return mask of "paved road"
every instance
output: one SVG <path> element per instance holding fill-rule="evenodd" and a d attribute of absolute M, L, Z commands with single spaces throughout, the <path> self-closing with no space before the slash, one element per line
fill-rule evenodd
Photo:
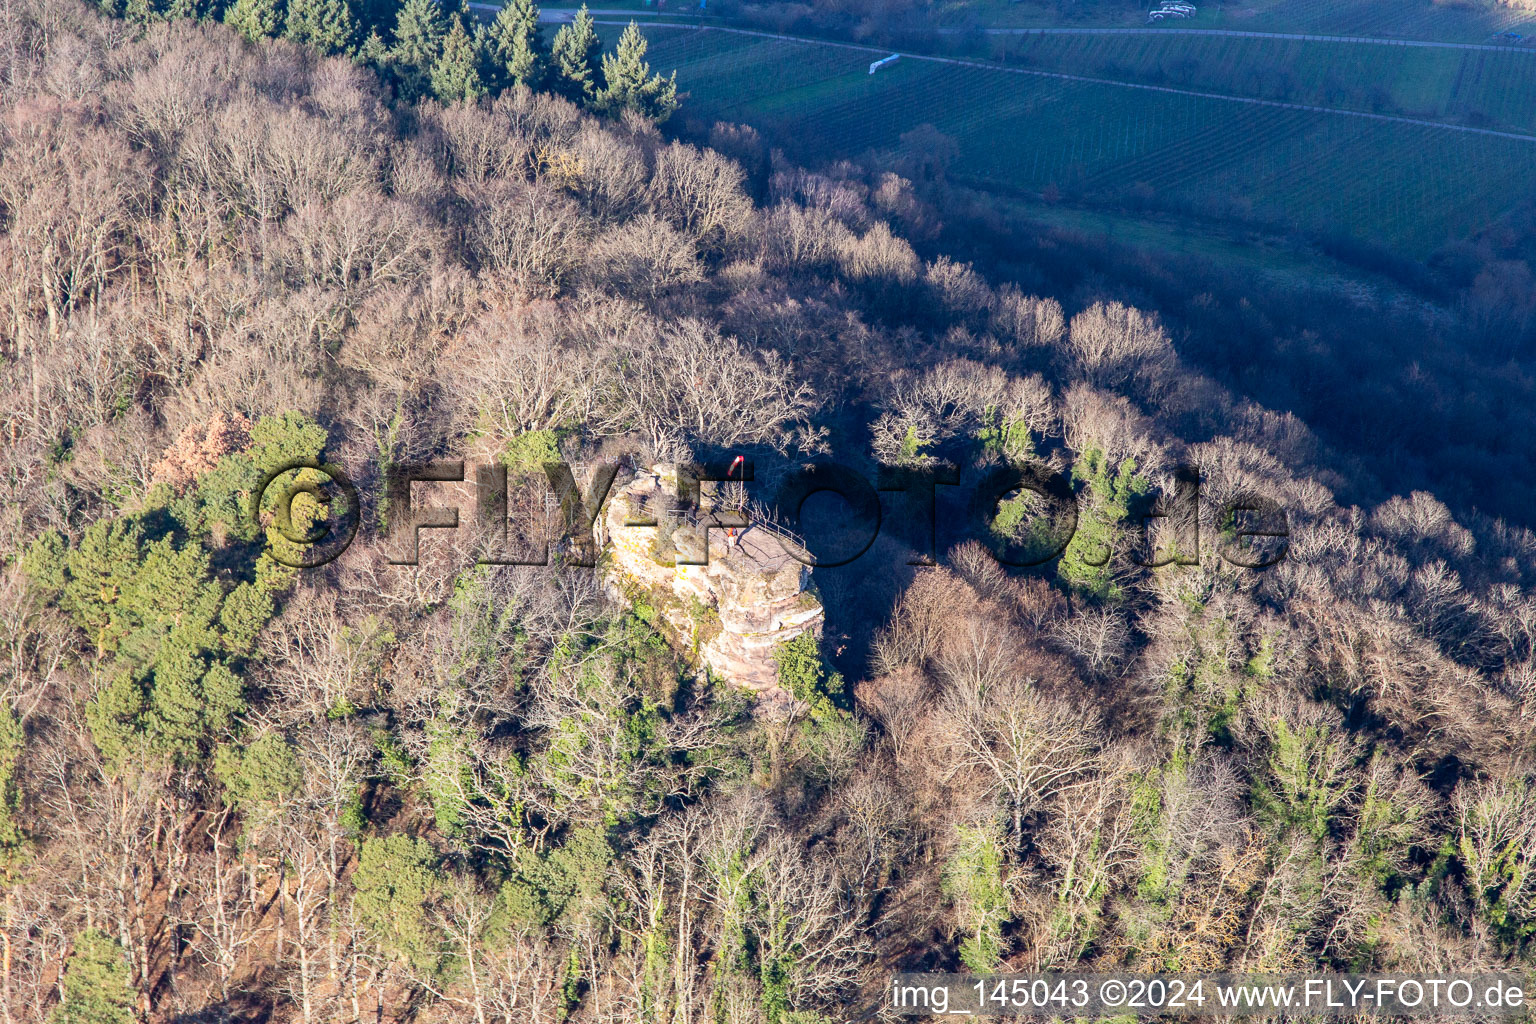
<path fill-rule="evenodd" d="M 1009 67 L 993 63 L 901 52 L 902 59 L 969 67 L 1001 73 L 1208 99 L 1255 106 L 1310 112 L 1382 122 L 1431 127 L 1474 135 L 1536 143 L 1536 135 L 1474 127 L 1432 120 L 1249 97 L 1056 72 Z M 1218 34 L 1272 38 L 1345 41 L 1377 44 L 1502 50 L 1515 48 L 1469 44 L 1437 43 L 1357 37 L 1310 36 L 1186 29 L 1036 29 L 1028 32 L 1094 33 L 1115 32 L 1150 34 L 1172 32 Z M 893 52 L 887 49 L 753 30 L 712 25 L 656 23 L 680 30 L 718 32 L 844 49 L 885 56 Z M 609 10 L 590 10 L 593 15 L 625 15 L 627 20 L 608 20 L 595 16 L 594 23 L 602 25 L 624 25 L 633 11 Z M 543 9 L 540 20 L 565 21 L 576 12 L 569 9 Z M 498 5 L 471 3 L 472 8 L 498 10 Z"/>
<path fill-rule="evenodd" d="M 1509 52 L 1536 54 L 1536 47 L 1518 44 L 1462 43 L 1380 37 L 1184 28 L 1172 27 L 1092 28 L 1045 27 L 1041 28 L 991 28 L 980 30 L 989 35 L 1170 35 L 1232 37 L 1440 49 Z M 954 33 L 964 30 L 941 28 L 941 32 Z"/>

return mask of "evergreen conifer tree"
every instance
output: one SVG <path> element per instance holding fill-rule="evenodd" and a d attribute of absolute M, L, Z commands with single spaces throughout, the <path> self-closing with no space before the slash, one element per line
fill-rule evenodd
<path fill-rule="evenodd" d="M 358 53 L 360 60 L 381 74 L 386 73 L 391 65 L 390 48 L 377 30 L 371 30 L 363 41 Z"/>
<path fill-rule="evenodd" d="M 164 16 L 160 0 L 128 0 L 125 10 L 125 17 L 130 21 L 142 26 L 155 21 L 161 20 Z"/>
<path fill-rule="evenodd" d="M 326 54 L 354 53 L 358 34 L 358 21 L 348 0 L 289 0 L 285 35 L 294 41 L 312 46 Z"/>
<path fill-rule="evenodd" d="M 479 49 L 465 28 L 462 18 L 456 17 L 444 41 L 441 54 L 431 69 L 431 83 L 433 92 L 441 102 L 473 101 L 486 94 L 487 90 L 479 73 Z"/>
<path fill-rule="evenodd" d="M 359 921 L 387 951 L 403 958 L 420 971 L 434 969 L 440 956 L 441 938 L 425 909 L 443 885 L 443 878 L 434 866 L 435 854 L 431 845 L 422 839 L 402 834 L 370 839 L 362 843 L 353 882 L 356 891 L 355 904 Z"/>
<path fill-rule="evenodd" d="M 621 37 L 614 53 L 602 57 L 604 85 L 596 100 L 595 107 L 605 113 L 616 114 L 626 109 L 638 111 L 657 123 L 665 121 L 678 107 L 675 73 L 669 78 L 651 74 L 645 56 L 648 44 L 635 22 L 631 21 Z"/>
<path fill-rule="evenodd" d="M 406 0 L 399 10 L 395 26 L 393 52 L 395 59 L 423 68 L 430 68 L 440 54 L 447 31 L 440 9 L 434 0 Z"/>
<path fill-rule="evenodd" d="M 253 42 L 262 38 L 276 36 L 284 20 L 284 6 L 281 0 L 235 0 L 225 14 L 225 22 Z"/>
<path fill-rule="evenodd" d="M 441 54 L 447 30 L 436 0 L 406 0 L 397 17 L 394 35 L 394 44 L 390 52 L 390 62 L 404 98 L 415 99 L 427 92 L 431 84 L 432 72 Z"/>
<path fill-rule="evenodd" d="M 130 972 L 120 943 L 96 929 L 89 929 L 76 936 L 73 950 L 66 961 L 62 985 L 63 997 L 50 1016 L 50 1024 L 131 1024 L 134 1020 L 134 994 L 129 981 Z"/>
<path fill-rule="evenodd" d="M 599 69 L 597 61 L 600 45 L 591 15 L 584 3 L 572 22 L 562 27 L 554 39 L 551 55 L 552 86 L 556 92 L 578 103 L 590 104 L 597 95 L 600 84 L 597 80 Z"/>
<path fill-rule="evenodd" d="M 378 32 L 385 36 L 393 28 L 399 5 L 398 0 L 353 0 L 354 9 L 360 25 L 359 35 L 365 38 L 369 33 Z"/>
<path fill-rule="evenodd" d="M 210 4 L 205 0 L 169 0 L 164 7 L 163 15 L 168 20 L 183 18 L 202 19 L 210 13 Z"/>
<path fill-rule="evenodd" d="M 530 0 L 511 0 L 499 12 L 489 31 L 489 52 L 499 78 L 504 85 L 524 85 L 535 89 L 543 79 L 548 59 L 543 47 L 539 26 L 539 8 Z"/>
<path fill-rule="evenodd" d="M 25 739 L 21 723 L 13 711 L 8 700 L 0 700 L 0 864 L 4 864 L 22 845 L 24 836 L 13 816 L 20 807 L 20 795 L 16 780 L 17 771 L 25 745 Z"/>

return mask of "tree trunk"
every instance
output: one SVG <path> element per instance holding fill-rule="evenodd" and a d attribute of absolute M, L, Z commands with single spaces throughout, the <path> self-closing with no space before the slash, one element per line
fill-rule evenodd
<path fill-rule="evenodd" d="M 3 929 L 0 933 L 0 941 L 3 941 L 3 951 L 0 951 L 0 1008 L 3 1008 L 4 1024 L 12 1024 L 11 1003 L 11 984 L 12 950 L 10 936 L 14 898 L 14 892 L 7 892 Z"/>

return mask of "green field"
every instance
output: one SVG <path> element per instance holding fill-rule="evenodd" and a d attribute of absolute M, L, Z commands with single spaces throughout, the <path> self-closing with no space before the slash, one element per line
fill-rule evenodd
<path fill-rule="evenodd" d="M 1412 48 L 1263 38 L 1158 34 L 1151 35 L 1036 35 L 993 40 L 994 47 L 1010 61 L 1033 68 L 1356 110 L 1363 110 L 1536 132 L 1536 52 Z"/>
<path fill-rule="evenodd" d="M 1479 43 L 1504 31 L 1536 32 L 1536 12 L 1519 10 L 1488 0 L 1437 2 L 1433 0 L 1229 0 L 1225 2 L 1194 0 L 1199 9 L 1195 18 L 1176 24 L 1180 27 L 1355 35 Z M 951 24 L 978 23 L 996 26 L 1101 25 L 1108 26 L 1145 26 L 1149 3 L 1139 0 L 943 0 L 934 7 L 939 18 Z"/>
<path fill-rule="evenodd" d="M 1482 226 L 1536 190 L 1536 143 L 1414 125 L 1009 72 L 1001 68 L 905 59 L 870 76 L 868 50 L 723 32 L 647 26 L 654 68 L 677 71 L 691 118 L 751 123 L 793 156 L 809 162 L 896 148 L 902 133 L 927 122 L 956 141 L 961 155 L 950 174 L 962 180 L 1037 196 L 1053 187 L 1081 201 L 1121 204 L 1129 197 L 1170 208 L 1347 233 L 1419 257 Z M 1497 88 L 1464 88 L 1464 115 L 1476 102 L 1498 111 L 1484 118 L 1528 126 L 1536 56 L 1488 54 L 1495 61 L 1471 62 Z M 1237 86 L 1245 60 L 1239 40 L 1201 40 L 1196 59 L 1212 78 L 1199 87 Z M 1145 36 L 1101 39 L 1103 60 L 1124 60 Z M 1403 97 L 1422 87 L 1414 72 L 1404 67 L 1396 82 Z M 1391 61 L 1391 48 L 1357 47 L 1386 52 L 1361 56 L 1372 62 Z M 1438 73 L 1453 84 L 1466 70 L 1446 65 Z M 1315 81 L 1318 73 L 1301 60 L 1298 81 Z M 1419 103 L 1442 91 L 1439 82 L 1423 85 Z M 1509 62 L 1527 59 L 1529 75 Z M 1154 50 L 1144 61 L 1166 59 Z"/>

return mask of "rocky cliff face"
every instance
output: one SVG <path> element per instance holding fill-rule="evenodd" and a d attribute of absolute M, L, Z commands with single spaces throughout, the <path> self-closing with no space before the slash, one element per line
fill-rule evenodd
<path fill-rule="evenodd" d="M 593 529 L 600 549 L 606 552 L 610 583 L 630 597 L 647 603 L 657 612 L 659 623 L 677 645 L 695 650 L 700 665 L 770 701 L 787 700 L 789 695 L 779 686 L 774 649 L 808 631 L 819 635 L 824 617 L 822 605 L 810 586 L 810 569 L 801 561 L 807 554 L 793 541 L 758 524 L 734 531 L 688 522 L 689 517 L 669 514 L 677 482 L 672 469 L 658 466 L 617 491 Z M 630 525 L 653 520 L 657 525 Z"/>

